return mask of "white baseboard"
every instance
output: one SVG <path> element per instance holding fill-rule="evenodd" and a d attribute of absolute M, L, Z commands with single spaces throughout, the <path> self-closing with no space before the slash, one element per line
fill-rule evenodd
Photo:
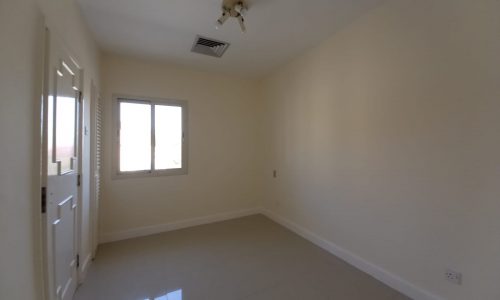
<path fill-rule="evenodd" d="M 403 294 L 415 300 L 443 300 L 443 299 L 421 288 L 416 286 L 400 277 L 387 271 L 382 268 L 371 263 L 351 252 L 346 250 L 327 240 L 321 237 L 309 230 L 293 222 L 266 209 L 262 209 L 261 213 L 268 217 L 277 223 L 287 228 L 320 247 L 336 256 L 362 271 L 368 274 Z"/>
<path fill-rule="evenodd" d="M 213 215 L 189 219 L 163 224 L 149 226 L 116 232 L 106 233 L 101 235 L 99 241 L 100 244 L 133 238 L 151 235 L 175 230 L 222 221 L 243 217 L 258 214 L 262 211 L 256 208 L 254 209 L 249 209 L 237 211 L 221 213 Z"/>

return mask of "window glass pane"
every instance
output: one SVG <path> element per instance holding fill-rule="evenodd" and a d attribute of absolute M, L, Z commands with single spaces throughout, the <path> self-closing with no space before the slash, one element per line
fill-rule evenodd
<path fill-rule="evenodd" d="M 72 169 L 71 164 L 71 158 L 75 157 L 75 138 L 76 116 L 76 101 L 75 97 L 57 97 L 56 132 L 56 154 L 57 160 L 61 161 L 61 170 L 64 174 Z"/>
<path fill-rule="evenodd" d="M 146 104 L 120 102 L 120 171 L 123 172 L 150 170 L 151 168 L 151 104 Z"/>
<path fill-rule="evenodd" d="M 72 166 L 72 158 L 76 156 L 76 112 L 77 98 L 75 90 L 72 87 L 72 76 L 64 69 L 63 77 L 57 76 L 58 84 L 57 94 L 55 106 L 55 153 L 56 161 L 61 161 L 61 172 L 64 173 L 71 171 L 74 166 Z"/>
<path fill-rule="evenodd" d="M 155 137 L 156 141 L 155 154 L 155 170 L 178 169 L 182 168 L 182 108 L 177 106 L 155 105 Z"/>
<path fill-rule="evenodd" d="M 54 155 L 54 129 L 55 125 L 54 112 L 55 98 L 52 94 L 48 96 L 47 117 L 47 121 L 48 119 L 47 126 L 48 126 L 47 131 L 47 148 L 48 146 L 47 159 L 48 162 L 47 167 L 48 176 L 57 175 L 58 169 L 56 164 L 53 163 L 58 159 Z"/>

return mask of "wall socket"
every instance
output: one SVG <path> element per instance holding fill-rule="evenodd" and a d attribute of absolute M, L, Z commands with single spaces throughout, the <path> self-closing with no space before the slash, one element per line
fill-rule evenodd
<path fill-rule="evenodd" d="M 459 272 L 449 269 L 447 269 L 445 273 L 445 276 L 448 281 L 458 285 L 461 285 L 462 283 L 462 274 Z"/>

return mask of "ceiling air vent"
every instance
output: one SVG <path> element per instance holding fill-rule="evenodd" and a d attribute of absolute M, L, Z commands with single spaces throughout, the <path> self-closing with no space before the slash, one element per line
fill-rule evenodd
<path fill-rule="evenodd" d="M 221 57 L 228 48 L 230 44 L 225 42 L 212 39 L 200 36 L 197 36 L 194 44 L 191 50 L 192 52 L 211 56 L 216 57 Z"/>

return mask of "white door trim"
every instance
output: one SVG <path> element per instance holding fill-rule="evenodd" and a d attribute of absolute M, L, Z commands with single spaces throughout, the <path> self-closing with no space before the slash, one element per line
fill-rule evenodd
<path fill-rule="evenodd" d="M 98 137 L 98 126 L 102 124 L 98 124 L 98 114 L 100 114 L 101 122 L 102 123 L 102 100 L 98 89 L 93 81 L 91 81 L 91 108 L 90 117 L 91 121 L 90 126 L 90 221 L 91 249 L 92 258 L 95 258 L 98 244 L 98 236 L 99 218 L 98 214 L 101 189 L 99 183 L 102 179 L 100 174 L 102 170 L 97 170 L 99 162 L 97 160 L 100 155 L 100 163 L 102 168 L 102 149 L 100 154 L 99 152 L 100 135 Z M 101 137 L 102 135 L 102 127 L 101 128 Z M 99 175 L 99 179 L 95 177 Z"/>
<path fill-rule="evenodd" d="M 87 258 L 82 256 L 82 243 L 83 235 L 82 237 L 83 223 L 82 225 L 83 217 L 83 181 L 84 177 L 83 172 L 83 154 L 84 148 L 83 148 L 85 136 L 84 119 L 84 105 L 83 82 L 83 71 L 80 67 L 80 74 L 81 72 L 80 81 L 81 81 L 80 86 L 82 87 L 80 91 L 79 104 L 79 121 L 78 130 L 79 134 L 78 147 L 78 178 L 79 184 L 77 188 L 78 192 L 77 220 L 76 236 L 77 242 L 77 249 L 79 260 L 79 265 L 77 269 L 77 282 L 78 284 L 82 283 L 84 278 L 85 278 Z"/>

